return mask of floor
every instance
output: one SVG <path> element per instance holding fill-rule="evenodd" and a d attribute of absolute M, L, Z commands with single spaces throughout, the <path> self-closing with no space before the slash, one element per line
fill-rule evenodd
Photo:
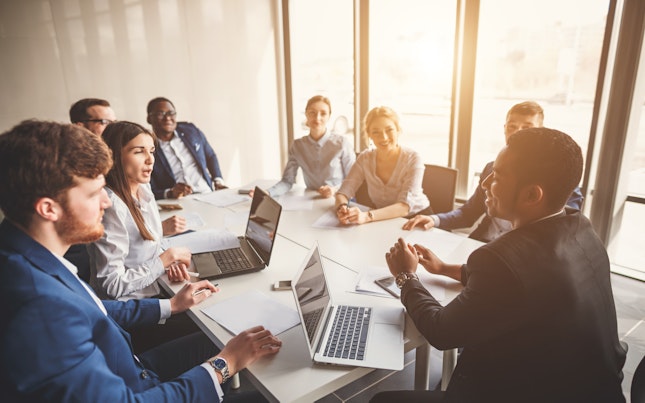
<path fill-rule="evenodd" d="M 612 282 L 617 314 L 619 335 L 621 340 L 628 344 L 629 348 L 624 369 L 623 391 L 628 403 L 629 401 L 631 380 L 636 367 L 645 353 L 645 282 L 637 280 L 617 274 L 612 274 Z M 401 371 L 376 370 L 354 382 L 317 401 L 319 403 L 335 403 L 342 402 L 357 403 L 368 402 L 371 397 L 380 391 L 402 389 L 413 389 L 415 355 L 413 350 L 405 356 L 405 368 Z M 430 385 L 437 385 L 440 379 L 442 364 L 442 353 L 435 349 L 431 349 Z M 233 397 L 252 388 L 249 381 L 245 381 L 242 374 L 242 387 L 237 391 L 232 391 L 226 396 Z M 256 395 L 251 397 L 250 401 L 259 401 L 263 400 Z"/>

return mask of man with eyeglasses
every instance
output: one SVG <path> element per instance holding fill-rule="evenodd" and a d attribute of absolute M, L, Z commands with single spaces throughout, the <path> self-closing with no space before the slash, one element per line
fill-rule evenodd
<path fill-rule="evenodd" d="M 87 129 L 98 136 L 101 136 L 103 131 L 108 124 L 116 121 L 115 114 L 107 100 L 95 98 L 85 98 L 78 101 L 71 106 L 69 113 L 71 122 Z"/>
<path fill-rule="evenodd" d="M 155 160 L 151 180 L 151 186 L 156 199 L 173 198 L 179 198 L 194 193 L 203 193 L 226 188 L 215 152 L 208 142 L 203 132 L 190 122 L 177 122 L 174 104 L 168 98 L 158 97 L 149 101 L 147 108 L 147 119 L 160 143 L 155 151 Z"/>

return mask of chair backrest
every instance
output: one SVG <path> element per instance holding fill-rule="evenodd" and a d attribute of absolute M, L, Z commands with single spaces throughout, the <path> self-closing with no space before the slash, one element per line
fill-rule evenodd
<path fill-rule="evenodd" d="M 436 165 L 425 164 L 425 168 L 422 185 L 424 193 L 428 198 L 430 202 L 430 207 L 435 214 L 451 211 L 454 209 L 454 204 L 458 172 L 457 169 Z"/>
<path fill-rule="evenodd" d="M 631 398 L 631 402 L 636 403 L 645 403 L 645 357 L 643 357 L 639 364 L 634 372 L 631 385 L 631 390 L 630 394 Z"/>

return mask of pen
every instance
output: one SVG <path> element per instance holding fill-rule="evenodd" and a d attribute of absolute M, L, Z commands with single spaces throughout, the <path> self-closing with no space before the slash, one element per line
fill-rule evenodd
<path fill-rule="evenodd" d="M 210 290 L 207 288 L 202 288 L 204 289 L 200 289 L 194 292 L 193 292 L 192 296 L 196 296 L 206 291 L 206 290 Z M 213 284 L 215 287 L 220 286 L 218 285 L 220 284 L 217 283 Z"/>

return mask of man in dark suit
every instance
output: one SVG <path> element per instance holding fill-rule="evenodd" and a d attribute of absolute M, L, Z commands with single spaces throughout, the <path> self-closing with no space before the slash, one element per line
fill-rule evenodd
<path fill-rule="evenodd" d="M 419 245 L 410 246 L 400 239 L 386 255 L 388 265 L 402 291 L 401 300 L 418 329 L 431 344 L 440 349 L 463 348 L 446 392 L 387 392 L 375 396 L 374 401 L 414 400 L 462 402 L 624 402 L 621 388 L 622 370 L 626 354 L 618 340 L 616 315 L 610 280 L 609 260 L 603 244 L 596 235 L 588 219 L 578 211 L 565 209 L 565 203 L 581 177 L 583 167 L 581 149 L 568 135 L 552 129 L 534 128 L 520 131 L 509 137 L 508 143 L 495 160 L 492 174 L 482 182 L 489 216 L 510 220 L 514 229 L 473 252 L 465 265 L 445 264 L 429 250 Z M 419 263 L 429 272 L 449 276 L 462 282 L 465 289 L 444 308 L 419 282 L 415 272 Z"/>
<path fill-rule="evenodd" d="M 203 133 L 193 123 L 176 121 L 177 114 L 173 103 L 167 98 L 160 97 L 150 100 L 147 107 L 147 119 L 159 141 L 155 153 L 155 160 L 151 180 L 151 186 L 156 199 L 171 198 L 177 198 L 194 193 L 203 193 L 226 188 L 223 179 L 216 154 Z"/>
<path fill-rule="evenodd" d="M 0 396 L 11 402 L 103 401 L 108 402 L 138 401 L 211 402 L 220 400 L 222 395 L 220 385 L 235 373 L 262 356 L 276 353 L 282 343 L 261 327 L 252 328 L 233 338 L 219 353 L 203 333 L 195 333 L 135 356 L 126 329 L 155 323 L 185 310 L 209 297 L 216 289 L 208 280 L 187 284 L 172 298 L 165 300 L 100 301 L 87 285 L 77 277 L 75 267 L 62 257 L 70 244 L 92 242 L 103 235 L 102 214 L 110 203 L 104 188 L 104 175 L 112 164 L 109 150 L 100 138 L 75 125 L 67 125 L 51 122 L 25 121 L 0 136 L 0 206 L 5 216 L 0 228 L 0 302 L 2 309 L 0 320 Z M 193 294 L 200 289 L 206 289 L 203 293 Z"/>
<path fill-rule="evenodd" d="M 506 220 L 486 214 L 485 195 L 481 184 L 492 171 L 493 162 L 489 162 L 481 172 L 479 184 L 470 198 L 461 207 L 449 212 L 429 215 L 420 214 L 412 218 L 404 224 L 403 229 L 410 230 L 415 227 L 420 227 L 426 229 L 436 227 L 447 230 L 466 228 L 473 226 L 480 218 L 481 219 L 476 228 L 470 233 L 469 237 L 483 242 L 488 242 L 507 232 L 511 229 L 511 223 Z M 523 129 L 543 126 L 544 114 L 542 107 L 537 103 L 530 101 L 526 101 L 513 105 L 507 113 L 504 128 L 504 134 L 506 140 L 517 131 Z M 580 188 L 576 187 L 567 202 L 568 207 L 580 210 L 582 206 L 583 198 Z"/>

